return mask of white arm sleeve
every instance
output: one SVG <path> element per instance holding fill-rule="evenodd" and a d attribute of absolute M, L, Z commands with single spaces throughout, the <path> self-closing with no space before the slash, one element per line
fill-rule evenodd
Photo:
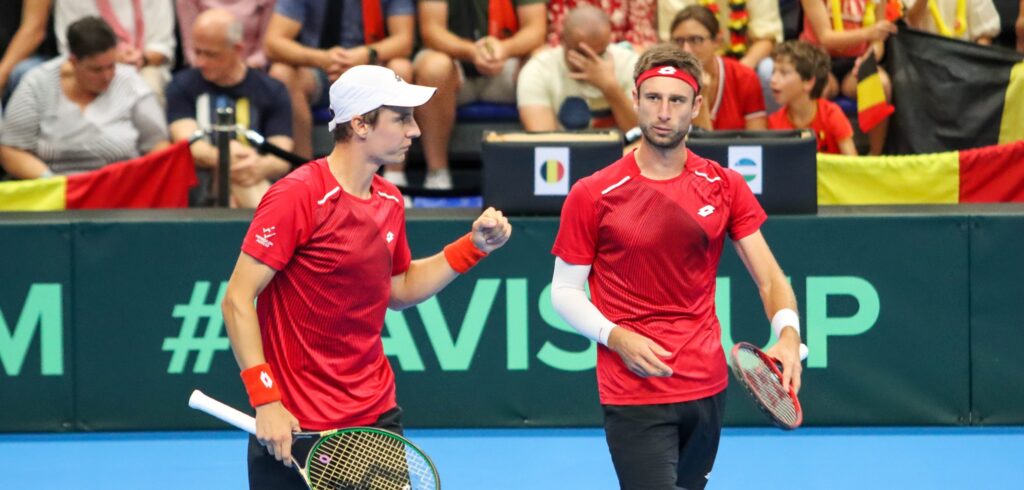
<path fill-rule="evenodd" d="M 588 298 L 585 291 L 585 285 L 591 269 L 591 265 L 572 265 L 556 257 L 551 288 L 551 299 L 553 308 L 570 326 L 586 337 L 606 345 L 611 331 L 616 325 L 607 319 Z"/>

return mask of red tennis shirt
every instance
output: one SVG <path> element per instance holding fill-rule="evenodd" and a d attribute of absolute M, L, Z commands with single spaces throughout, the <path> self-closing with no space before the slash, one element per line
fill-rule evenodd
<path fill-rule="evenodd" d="M 263 198 L 243 242 L 241 250 L 278 272 L 258 297 L 257 308 L 264 353 L 281 390 L 285 407 L 297 417 L 303 429 L 316 430 L 371 424 L 383 413 L 396 405 L 393 371 L 383 351 L 381 335 L 390 292 L 391 277 L 407 270 L 411 260 L 405 229 L 404 201 L 397 188 L 377 175 L 373 177 L 370 199 L 361 199 L 344 192 L 331 172 L 325 158 L 308 163 L 274 184 Z"/>
<path fill-rule="evenodd" d="M 674 371 L 670 377 L 641 378 L 629 371 L 618 355 L 602 345 L 598 348 L 597 373 L 600 398 L 603 404 L 622 405 L 677 403 L 713 396 L 728 385 L 727 369 L 714 302 L 716 273 L 726 234 L 736 241 L 757 231 L 767 217 L 741 175 L 688 151 L 683 173 L 669 180 L 653 180 L 642 176 L 632 153 L 589 177 L 580 180 L 572 188 L 563 207 L 560 226 L 552 252 L 569 264 L 592 265 L 589 281 L 591 299 L 600 312 L 616 325 L 649 337 L 673 354 L 664 360 Z"/>

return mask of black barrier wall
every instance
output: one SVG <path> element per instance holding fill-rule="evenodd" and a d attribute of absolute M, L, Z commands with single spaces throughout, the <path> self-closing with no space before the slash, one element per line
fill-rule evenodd
<path fill-rule="evenodd" d="M 6 258 L 0 292 L 0 431 L 116 430 L 210 428 L 222 425 L 185 407 L 188 394 L 195 386 L 242 409 L 247 405 L 218 305 L 250 216 L 243 213 L 200 220 L 192 215 L 156 213 L 157 221 L 110 219 L 89 215 L 69 221 L 0 222 L 0 254 Z M 1024 217 L 890 216 L 885 217 L 773 217 L 762 229 L 798 294 L 805 341 L 810 347 L 801 395 L 808 425 L 925 425 L 1016 424 L 1024 422 L 1024 399 L 1020 376 L 1024 364 L 1012 349 L 1023 336 L 1020 290 L 1016 285 L 1024 264 L 1017 254 Z M 550 308 L 551 245 L 558 227 L 555 218 L 520 218 L 510 243 L 434 298 L 412 309 L 388 313 L 383 344 L 397 375 L 399 401 L 406 410 L 408 425 L 416 427 L 592 426 L 600 423 L 594 369 L 596 345 L 572 332 Z M 726 348 L 740 340 L 766 345 L 771 334 L 756 289 L 731 247 L 727 247 L 717 280 L 716 300 Z M 408 229 L 414 257 L 432 254 L 468 229 L 468 220 L 410 220 Z M 737 426 L 765 424 L 741 390 L 729 390 L 727 424 Z"/>

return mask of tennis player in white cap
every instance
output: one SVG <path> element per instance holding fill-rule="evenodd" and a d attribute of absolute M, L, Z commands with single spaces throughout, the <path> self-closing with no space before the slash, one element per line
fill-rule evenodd
<path fill-rule="evenodd" d="M 403 309 L 428 299 L 509 239 L 512 228 L 501 212 L 488 208 L 472 225 L 471 231 L 431 257 L 412 261 L 406 235 L 404 201 L 397 188 L 376 174 L 381 165 L 403 162 L 412 140 L 421 134 L 412 111 L 429 100 L 436 89 L 408 84 L 388 68 L 367 65 L 350 68 L 330 87 L 330 106 L 334 116 L 329 125 L 336 145 L 328 157 L 311 161 L 274 184 L 264 196 L 247 233 L 221 307 L 241 376 L 256 414 L 257 435 L 250 438 L 248 457 L 250 489 L 306 489 L 300 475 L 285 467 L 292 464 L 292 432 L 300 429 L 317 431 L 354 426 L 373 426 L 402 433 L 401 410 L 396 401 L 394 377 L 380 339 L 387 308 Z"/>

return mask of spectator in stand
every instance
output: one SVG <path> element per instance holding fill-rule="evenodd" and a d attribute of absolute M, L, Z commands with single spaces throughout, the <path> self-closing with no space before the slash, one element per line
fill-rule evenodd
<path fill-rule="evenodd" d="M 547 44 L 553 47 L 563 44 L 561 37 L 565 31 L 564 24 L 568 12 L 581 6 L 588 5 L 594 6 L 607 13 L 611 24 L 611 43 L 629 42 L 638 53 L 659 42 L 654 23 L 656 0 L 549 0 L 547 6 L 548 29 Z"/>
<path fill-rule="evenodd" d="M 1024 0 L 1020 1 L 1018 17 L 1015 24 L 1016 36 L 1016 50 L 1024 55 Z"/>
<path fill-rule="evenodd" d="M 884 41 L 898 29 L 880 10 L 874 14 L 875 22 L 871 23 L 871 15 L 865 16 L 869 0 L 801 0 L 804 16 L 804 25 L 800 39 L 822 47 L 831 56 L 831 71 L 828 84 L 823 93 L 824 98 L 833 99 L 839 94 L 856 100 L 858 79 L 856 75 L 859 64 L 867 55 L 869 49 L 873 49 L 877 58 L 881 60 L 884 54 Z M 868 131 L 869 155 L 878 155 L 882 152 L 888 127 L 888 118 Z M 891 81 L 886 71 L 879 65 L 878 73 L 887 100 L 891 100 Z"/>
<path fill-rule="evenodd" d="M 450 189 L 452 184 L 448 166 L 448 146 L 455 120 L 456 106 L 476 101 L 515 103 L 516 77 L 524 58 L 543 45 L 546 32 L 546 7 L 543 0 L 420 0 L 419 5 L 419 24 L 424 48 L 413 60 L 416 84 L 439 87 L 436 94 L 428 103 L 416 109 L 416 117 L 422 129 L 422 142 L 428 169 L 425 187 L 432 189 Z M 405 177 L 386 173 L 387 178 L 401 182 Z"/>
<path fill-rule="evenodd" d="M 412 52 L 415 33 L 414 19 L 415 9 L 414 0 L 278 0 L 265 37 L 265 49 L 272 63 L 270 74 L 285 84 L 291 97 L 295 148 L 295 154 L 312 159 L 312 117 L 311 106 L 326 100 L 330 84 L 351 67 L 366 64 L 387 66 L 404 79 L 412 78 L 412 68 L 409 58 Z"/>
<path fill-rule="evenodd" d="M 265 69 L 268 63 L 263 47 L 264 36 L 274 10 L 275 0 L 176 0 L 176 7 L 178 22 L 180 29 L 184 56 L 189 66 L 196 66 L 196 57 L 192 41 L 192 28 L 198 15 L 207 10 L 217 8 L 231 12 L 243 25 L 242 44 L 244 64 L 254 68 Z"/>
<path fill-rule="evenodd" d="M 716 45 L 717 51 L 756 71 L 762 88 L 762 98 L 768 105 L 768 111 L 777 109 L 770 97 L 769 84 L 772 73 L 772 61 L 770 56 L 773 46 L 783 41 L 783 29 L 778 0 L 658 0 L 657 12 L 659 37 L 663 40 L 671 40 L 675 17 L 680 10 L 692 6 L 705 6 L 716 16 L 723 34 Z"/>
<path fill-rule="evenodd" d="M 852 139 L 853 131 L 849 121 L 837 105 L 821 96 L 827 82 L 830 70 L 830 58 L 821 48 L 802 41 L 786 41 L 773 49 L 774 69 L 771 84 L 773 95 L 782 108 L 768 118 L 769 129 L 811 129 L 816 137 L 818 152 L 835 153 L 856 156 L 857 152 Z"/>
<path fill-rule="evenodd" d="M 905 0 L 907 25 L 916 29 L 944 36 L 985 45 L 991 45 L 994 38 L 998 37 L 1000 30 L 1000 18 L 992 0 Z"/>
<path fill-rule="evenodd" d="M 731 58 L 715 54 L 722 38 L 717 19 L 708 8 L 700 6 L 689 6 L 678 12 L 671 26 L 671 38 L 681 49 L 694 55 L 702 63 L 703 79 L 700 90 L 704 103 L 701 111 L 693 120 L 694 125 L 707 130 L 762 130 L 766 128 L 766 113 L 762 90 L 758 77 L 754 70 Z"/>
<path fill-rule="evenodd" d="M 168 116 L 172 141 L 188 140 L 197 130 L 211 128 L 217 105 L 222 104 L 233 107 L 237 122 L 245 129 L 255 129 L 271 143 L 286 150 L 291 150 L 291 109 L 287 91 L 283 84 L 261 71 L 246 65 L 242 22 L 226 9 L 210 9 L 201 13 L 190 28 L 193 37 L 190 43 L 195 51 L 195 67 L 177 73 L 167 88 Z M 232 194 L 236 207 L 256 207 L 272 181 L 288 172 L 291 165 L 277 157 L 260 154 L 246 143 L 234 138 L 231 142 L 230 170 Z M 204 139 L 196 141 L 191 147 L 201 181 L 200 189 L 206 189 L 214 168 L 218 166 L 219 150 Z M 203 203 L 205 196 L 197 195 L 194 200 Z"/>
<path fill-rule="evenodd" d="M 6 171 L 14 177 L 22 179 L 40 178 L 55 174 L 64 175 L 98 169 L 108 164 L 133 158 L 161 149 L 169 144 L 164 115 L 153 93 L 134 69 L 117 63 L 117 39 L 112 29 L 99 17 L 87 17 L 71 23 L 66 34 L 71 55 L 46 62 L 25 76 L 10 101 L 0 142 L 0 158 Z"/>
<path fill-rule="evenodd" d="M 113 29 L 117 37 L 117 62 L 134 66 L 156 96 L 161 106 L 165 105 L 164 90 L 171 77 L 170 71 L 174 64 L 174 55 L 176 44 L 174 35 L 175 23 L 173 8 L 170 0 L 56 0 L 54 16 L 55 29 L 61 54 L 67 55 L 69 51 L 68 40 L 65 35 L 71 23 L 86 16 L 99 16 Z"/>
<path fill-rule="evenodd" d="M 568 98 L 581 98 L 589 109 L 588 117 L 591 128 L 615 128 L 625 132 L 637 126 L 637 115 L 632 103 L 633 72 L 638 56 L 630 49 L 610 43 L 611 27 L 609 16 L 603 11 L 588 4 L 572 9 L 565 18 L 560 47 L 544 49 L 529 60 L 522 69 L 517 84 L 517 101 L 521 122 L 527 131 L 552 131 L 565 128 L 560 123 L 558 116 Z"/>
<path fill-rule="evenodd" d="M 3 101 L 7 101 L 23 75 L 57 53 L 50 27 L 50 13 L 52 0 L 11 0 L 4 3 L 4 8 L 8 9 L 0 19 L 0 76 L 0 95 Z"/>

